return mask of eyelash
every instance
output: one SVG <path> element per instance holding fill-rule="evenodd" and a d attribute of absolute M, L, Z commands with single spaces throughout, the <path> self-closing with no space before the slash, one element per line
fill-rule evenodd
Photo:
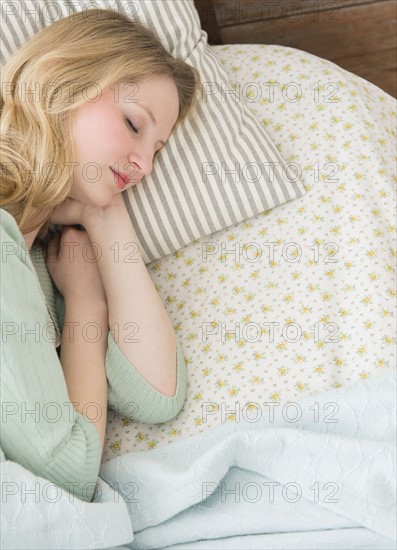
<path fill-rule="evenodd" d="M 130 127 L 135 133 L 138 133 L 138 130 L 137 129 L 127 117 L 126 119 L 125 119 L 127 123 Z"/>
<path fill-rule="evenodd" d="M 132 123 L 128 117 L 125 118 L 127 119 L 125 119 L 130 128 L 137 134 L 138 134 L 138 130 Z M 154 157 L 155 156 L 160 152 L 160 149 L 154 153 Z"/>

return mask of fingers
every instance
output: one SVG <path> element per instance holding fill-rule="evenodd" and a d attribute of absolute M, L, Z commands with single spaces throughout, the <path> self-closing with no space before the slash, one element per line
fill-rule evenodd
<path fill-rule="evenodd" d="M 56 261 L 58 258 L 60 246 L 60 234 L 61 233 L 57 232 L 48 244 L 47 249 L 47 261 Z"/>
<path fill-rule="evenodd" d="M 78 251 L 78 247 L 83 247 L 83 254 L 84 252 L 84 247 L 91 243 L 88 233 L 83 226 L 71 226 L 67 225 L 62 227 L 61 231 L 57 231 L 54 236 L 49 242 L 47 246 L 47 254 L 46 258 L 48 262 L 57 262 L 61 257 L 66 245 L 68 247 L 66 251 L 69 257 L 71 253 L 70 247 L 72 247 L 72 254 L 74 254 Z"/>
<path fill-rule="evenodd" d="M 54 224 L 61 225 L 72 225 L 80 223 L 81 219 L 81 214 L 82 204 L 78 201 L 68 197 L 59 205 L 55 208 L 50 217 L 50 222 Z"/>

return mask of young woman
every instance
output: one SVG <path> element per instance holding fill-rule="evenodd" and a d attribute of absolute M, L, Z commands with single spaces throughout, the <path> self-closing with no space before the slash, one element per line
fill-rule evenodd
<path fill-rule="evenodd" d="M 105 439 L 107 406 L 132 419 L 150 423 L 164 422 L 172 418 L 181 410 L 186 396 L 187 378 L 183 354 L 166 311 L 143 262 L 121 193 L 151 172 L 155 156 L 198 99 L 200 76 L 194 68 L 169 54 L 149 29 L 112 10 L 89 10 L 55 22 L 24 44 L 2 68 L 0 104 L 1 122 L 0 140 L 1 180 L 0 205 L 2 298 L 1 305 L 2 352 L 1 363 L 1 445 L 6 457 L 82 499 L 92 501 Z M 54 234 L 56 224 L 64 227 Z"/>

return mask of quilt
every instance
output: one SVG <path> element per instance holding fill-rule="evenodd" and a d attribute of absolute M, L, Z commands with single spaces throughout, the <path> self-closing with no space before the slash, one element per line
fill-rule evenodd
<path fill-rule="evenodd" d="M 101 477 L 121 494 L 128 508 L 134 532 L 134 540 L 124 547 L 134 549 L 174 548 L 383 548 L 394 548 L 396 543 L 396 378 L 394 371 L 370 380 L 361 381 L 342 389 L 329 391 L 311 398 L 275 407 L 263 403 L 263 411 L 268 410 L 259 421 L 244 419 L 234 424 L 227 424 L 174 444 L 145 453 L 132 453 L 109 461 L 101 468 Z M 261 546 L 251 546 L 250 537 L 254 534 L 262 534 L 256 541 Z"/>

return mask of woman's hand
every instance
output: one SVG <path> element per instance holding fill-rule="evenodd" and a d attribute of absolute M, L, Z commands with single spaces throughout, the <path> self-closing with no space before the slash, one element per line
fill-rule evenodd
<path fill-rule="evenodd" d="M 108 205 L 102 207 L 89 205 L 69 197 L 58 206 L 53 212 L 50 217 L 50 222 L 54 224 L 64 225 L 81 225 L 86 228 L 90 221 L 105 219 L 109 213 L 119 209 L 125 210 L 126 208 L 121 194 L 116 194 Z"/>
<path fill-rule="evenodd" d="M 64 227 L 61 234 L 58 232 L 52 240 L 48 243 L 46 265 L 51 276 L 55 284 L 59 291 L 63 296 L 65 300 L 69 299 L 89 301 L 96 304 L 107 304 L 107 299 L 96 259 L 97 249 L 90 246 L 91 242 L 86 231 L 81 231 L 72 227 Z"/>
<path fill-rule="evenodd" d="M 51 223 L 55 224 L 64 225 L 82 225 L 83 210 L 85 205 L 82 203 L 74 199 L 68 197 L 58 206 L 54 210 L 49 219 Z"/>

